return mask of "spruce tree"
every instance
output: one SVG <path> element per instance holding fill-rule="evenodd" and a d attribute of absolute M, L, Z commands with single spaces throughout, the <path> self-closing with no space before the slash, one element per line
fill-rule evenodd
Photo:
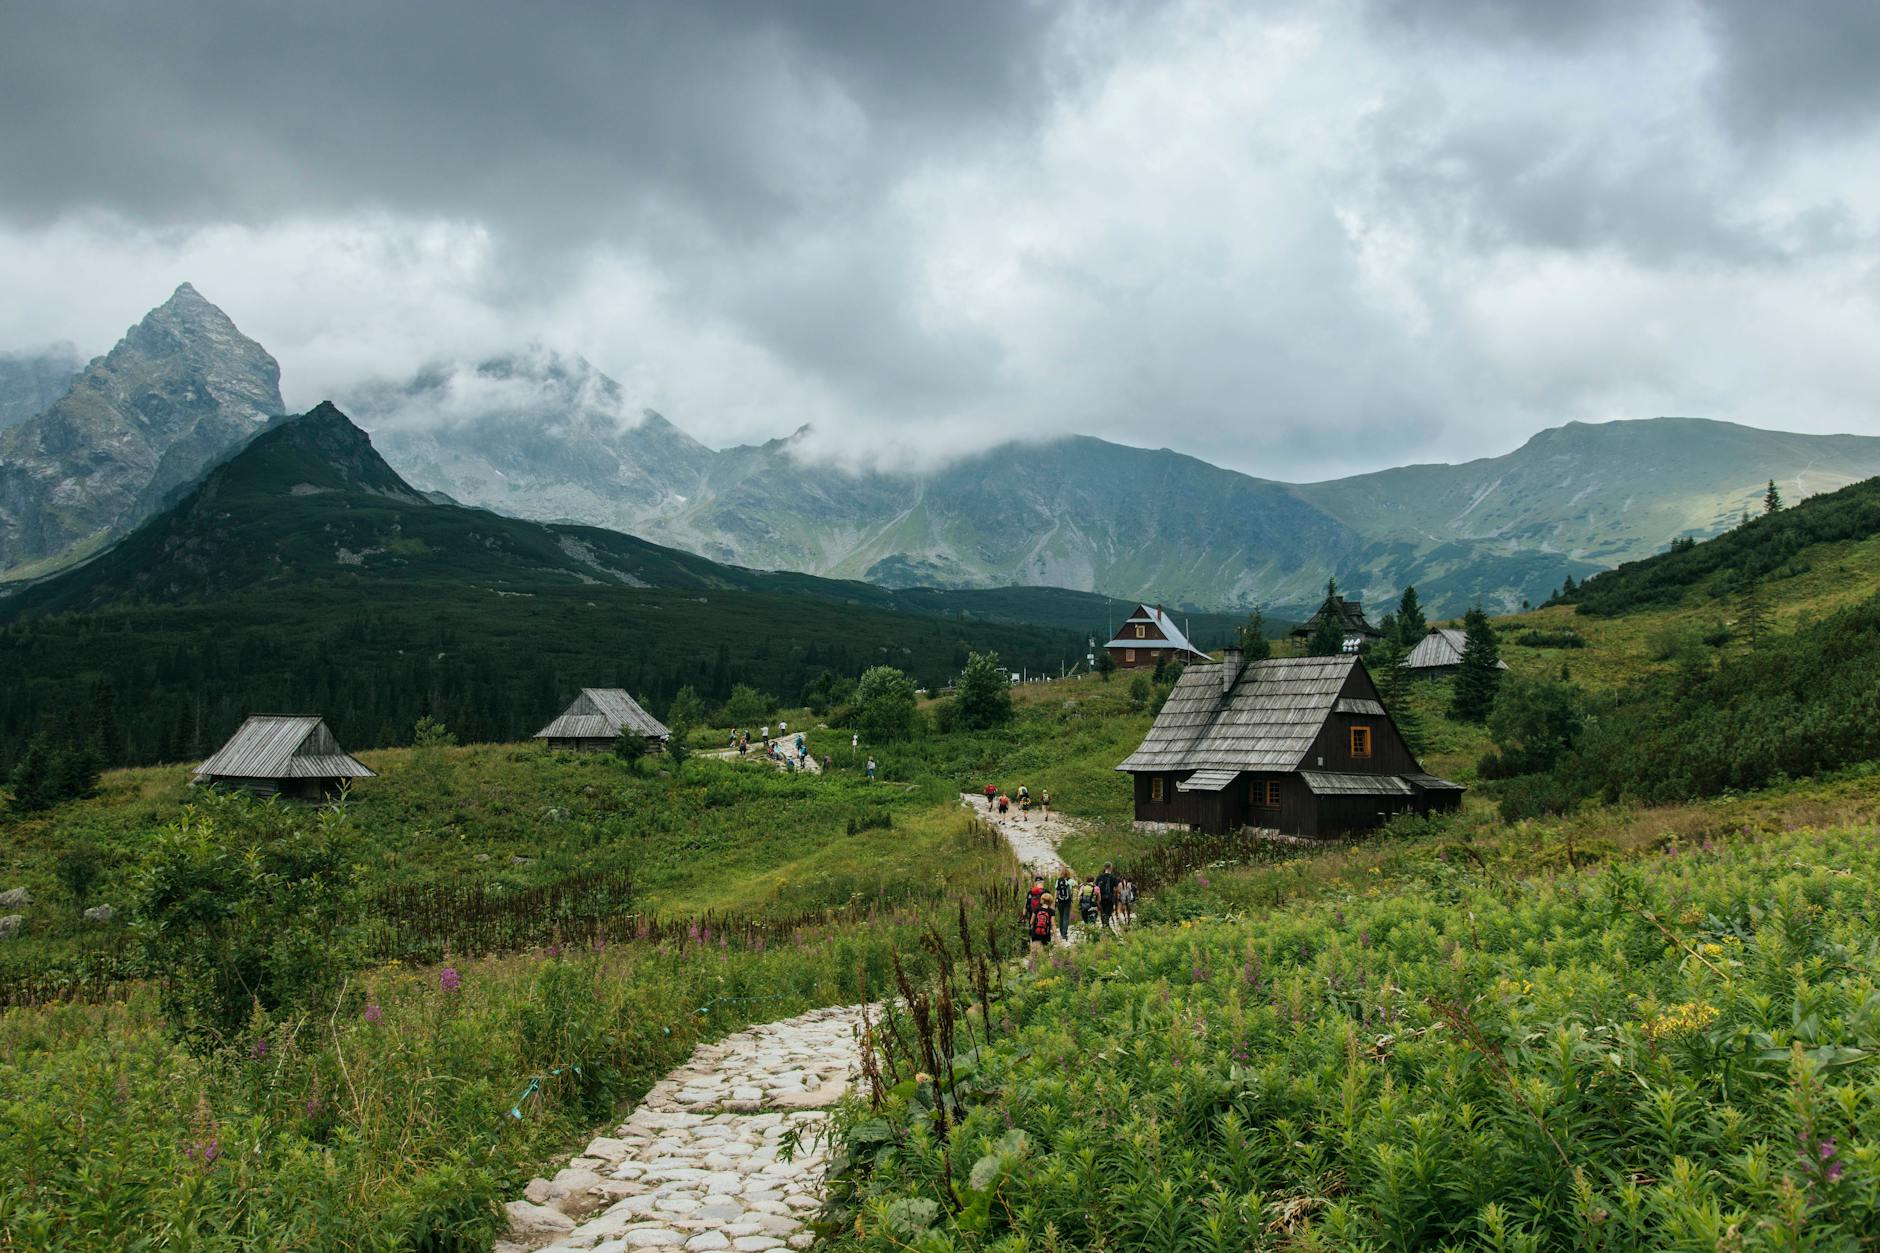
<path fill-rule="evenodd" d="M 1782 500 L 1774 480 L 1769 479 L 1763 501 L 1765 515 L 1772 514 L 1780 510 L 1783 506 Z"/>
<path fill-rule="evenodd" d="M 1310 656 L 1335 656 L 1343 653 L 1344 633 L 1336 616 L 1329 609 L 1320 613 L 1318 622 L 1308 639 L 1306 652 Z"/>
<path fill-rule="evenodd" d="M 1478 606 L 1469 610 L 1464 619 L 1465 642 L 1452 693 L 1450 713 L 1455 720 L 1482 723 L 1493 708 L 1501 677 L 1499 666 L 1498 641 L 1493 627 L 1484 611 Z"/>
<path fill-rule="evenodd" d="M 1406 585 L 1396 612 L 1396 639 L 1406 648 L 1414 648 L 1428 632 L 1428 624 L 1414 585 Z"/>
<path fill-rule="evenodd" d="M 42 731 L 30 740 L 26 749 L 14 767 L 9 780 L 13 809 L 23 812 L 32 812 L 50 807 L 56 800 L 54 778 L 54 748 L 48 735 Z"/>
<path fill-rule="evenodd" d="M 1236 642 L 1248 662 L 1264 660 L 1271 656 L 1271 641 L 1266 637 L 1263 613 L 1256 608 L 1251 610 L 1245 622 L 1238 627 L 1236 633 Z"/>
<path fill-rule="evenodd" d="M 1767 633 L 1767 608 L 1760 579 L 1752 577 L 1744 592 L 1738 623 L 1738 629 L 1751 649 L 1760 648 Z"/>

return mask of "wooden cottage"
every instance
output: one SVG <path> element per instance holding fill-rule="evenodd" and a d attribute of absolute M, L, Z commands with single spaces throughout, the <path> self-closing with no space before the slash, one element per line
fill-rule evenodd
<path fill-rule="evenodd" d="M 549 749 L 585 752 L 609 750 L 622 731 L 631 729 L 644 736 L 654 749 L 671 737 L 668 729 L 644 710 L 624 689 L 585 689 L 558 717 L 536 734 L 534 738 L 546 741 Z"/>
<path fill-rule="evenodd" d="M 1406 672 L 1413 677 L 1440 677 L 1454 675 L 1459 670 L 1467 633 L 1460 628 L 1446 627 L 1432 627 L 1426 636 L 1408 654 L 1403 663 Z M 1500 670 L 1508 670 L 1506 663 L 1498 661 L 1497 665 Z"/>
<path fill-rule="evenodd" d="M 1189 828 L 1217 834 L 1252 827 L 1303 836 L 1332 836 L 1371 829 L 1402 813 L 1450 812 L 1459 806 L 1463 787 L 1428 774 L 1403 742 L 1359 656 L 1277 658 L 1244 665 L 1239 650 L 1228 649 L 1221 664 L 1187 668 L 1140 747 L 1116 768 L 1133 776 L 1137 825 L 1147 828 Z"/>
<path fill-rule="evenodd" d="M 1155 667 L 1165 659 L 1185 663 L 1211 661 L 1210 657 L 1193 646 L 1161 605 L 1139 604 L 1105 648 L 1119 668 Z"/>
<path fill-rule="evenodd" d="M 374 776 L 374 772 L 342 750 L 322 719 L 315 716 L 254 715 L 248 718 L 226 744 L 192 773 L 197 784 L 232 786 L 263 795 L 280 795 L 298 799 L 318 800 L 338 793 L 346 781 Z"/>
<path fill-rule="evenodd" d="M 1342 634 L 1343 650 L 1348 653 L 1357 653 L 1368 642 L 1383 638 L 1383 633 L 1367 621 L 1363 612 L 1360 600 L 1347 598 L 1334 592 L 1328 594 L 1320 609 L 1290 633 L 1295 638 L 1308 639 L 1314 634 L 1322 620 L 1329 616 L 1337 623 Z"/>

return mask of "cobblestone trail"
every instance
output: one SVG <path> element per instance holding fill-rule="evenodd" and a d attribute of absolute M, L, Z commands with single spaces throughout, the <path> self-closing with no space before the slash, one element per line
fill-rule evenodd
<path fill-rule="evenodd" d="M 614 1136 L 597 1138 L 552 1179 L 532 1180 L 523 1199 L 507 1205 L 512 1229 L 493 1253 L 577 1249 L 606 1253 L 649 1248 L 756 1251 L 806 1248 L 814 1241 L 803 1221 L 818 1208 L 825 1146 L 816 1141 L 826 1114 L 858 1072 L 861 1007 L 839 1007 L 759 1026 L 698 1048 L 687 1062 L 657 1082 Z M 789 1161 L 782 1160 L 782 1140 L 795 1130 L 802 1143 Z"/>

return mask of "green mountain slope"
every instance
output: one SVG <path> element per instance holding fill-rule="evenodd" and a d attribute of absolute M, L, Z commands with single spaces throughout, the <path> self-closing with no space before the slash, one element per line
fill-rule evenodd
<path fill-rule="evenodd" d="M 325 405 L 266 430 L 172 507 L 90 562 L 0 599 L 0 682 L 10 694 L 0 714 L 0 741 L 13 756 L 31 733 L 76 717 L 109 719 L 117 760 L 190 757 L 211 747 L 250 711 L 309 710 L 326 714 L 344 740 L 361 747 L 401 741 L 419 713 L 437 713 L 468 739 L 515 739 L 533 732 L 581 685 L 624 684 L 659 707 L 683 684 L 720 698 L 738 681 L 792 698 L 824 668 L 847 674 L 887 661 L 934 685 L 947 680 L 971 649 L 997 649 L 1011 665 L 1050 673 L 1078 658 L 1109 606 L 1089 596 L 1090 621 L 1075 630 L 1024 624 L 1028 590 L 953 602 L 947 592 L 900 593 L 870 585 L 734 568 L 597 528 L 545 525 L 430 500 L 401 480 L 338 409 Z M 1077 611 L 1055 592 L 1046 615 L 1060 623 Z"/>

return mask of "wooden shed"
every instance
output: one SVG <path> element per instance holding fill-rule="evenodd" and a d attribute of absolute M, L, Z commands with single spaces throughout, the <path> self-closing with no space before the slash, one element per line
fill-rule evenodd
<path fill-rule="evenodd" d="M 1324 619 L 1331 616 L 1341 630 L 1343 651 L 1356 654 L 1367 642 L 1382 638 L 1382 633 L 1366 619 L 1360 600 L 1346 597 L 1331 591 L 1317 612 L 1290 632 L 1293 638 L 1310 639 Z"/>
<path fill-rule="evenodd" d="M 1116 769 L 1132 775 L 1138 826 L 1192 828 L 1214 834 L 1253 827 L 1304 836 L 1334 836 L 1373 828 L 1402 813 L 1447 812 L 1459 807 L 1463 787 L 1428 774 L 1403 742 L 1362 660 L 1357 655 L 1272 659 L 1243 665 L 1239 650 L 1229 649 L 1220 664 L 1190 667 L 1176 685 L 1141 746 Z"/>
<path fill-rule="evenodd" d="M 550 749 L 583 752 L 607 751 L 623 731 L 630 729 L 644 736 L 654 748 L 662 744 L 671 736 L 668 729 L 644 710 L 624 689 L 585 689 L 559 716 L 537 733 L 534 738 L 545 741 Z"/>
<path fill-rule="evenodd" d="M 1120 669 L 1153 667 L 1166 660 L 1184 663 L 1211 661 L 1210 657 L 1193 646 L 1162 605 L 1138 604 L 1105 648 Z"/>
<path fill-rule="evenodd" d="M 338 793 L 346 781 L 375 776 L 373 771 L 342 750 L 322 718 L 315 716 L 257 715 L 249 716 L 227 743 L 192 773 L 195 783 L 237 787 L 259 794 L 318 800 Z"/>
<path fill-rule="evenodd" d="M 1404 670 L 1413 677 L 1442 677 L 1456 674 L 1460 668 L 1462 654 L 1466 641 L 1466 632 L 1460 628 L 1448 627 L 1432 627 L 1424 638 L 1412 649 L 1403 662 Z M 1500 670 L 1508 670 L 1506 663 L 1498 661 L 1497 665 Z"/>

